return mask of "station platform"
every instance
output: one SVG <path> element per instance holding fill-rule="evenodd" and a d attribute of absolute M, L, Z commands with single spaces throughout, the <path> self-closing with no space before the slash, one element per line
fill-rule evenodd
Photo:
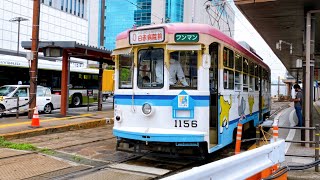
<path fill-rule="evenodd" d="M 69 113 L 66 117 L 62 117 L 57 114 L 40 114 L 39 117 L 40 127 L 37 128 L 31 127 L 32 119 L 28 119 L 27 115 L 17 118 L 14 116 L 4 117 L 6 118 L 0 118 L 0 137 L 3 137 L 8 140 L 28 137 L 47 134 L 62 132 L 72 130 L 92 128 L 105 125 L 107 123 L 113 123 L 113 110 L 108 110 L 106 111 L 95 111 L 83 113 Z"/>

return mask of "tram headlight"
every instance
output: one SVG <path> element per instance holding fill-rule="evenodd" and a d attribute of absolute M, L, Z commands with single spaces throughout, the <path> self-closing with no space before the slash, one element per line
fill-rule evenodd
<path fill-rule="evenodd" d="M 152 111 L 152 108 L 150 104 L 146 103 L 144 105 L 143 103 L 142 110 L 143 114 L 148 115 L 150 115 Z"/>

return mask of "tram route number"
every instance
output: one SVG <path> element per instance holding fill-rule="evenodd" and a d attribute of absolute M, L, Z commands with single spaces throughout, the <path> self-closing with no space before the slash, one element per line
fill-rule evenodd
<path fill-rule="evenodd" d="M 188 127 L 196 128 L 197 126 L 197 121 L 195 120 L 190 120 L 192 121 L 188 120 L 174 120 L 175 122 L 175 126 L 173 127 L 181 127 L 190 128 Z"/>

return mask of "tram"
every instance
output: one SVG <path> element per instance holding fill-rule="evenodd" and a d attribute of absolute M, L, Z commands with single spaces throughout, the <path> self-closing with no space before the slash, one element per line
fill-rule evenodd
<path fill-rule="evenodd" d="M 242 122 L 244 131 L 254 128 L 263 122 L 270 113 L 270 69 L 255 52 L 245 48 L 215 28 L 206 24 L 170 23 L 139 27 L 122 32 L 116 38 L 116 47 L 113 53 L 115 64 L 115 73 L 114 122 L 113 133 L 117 138 L 117 148 L 120 150 L 132 148 L 136 151 L 140 152 L 145 149 L 150 150 L 159 150 L 167 152 L 183 152 L 190 149 L 199 149 L 207 153 L 212 153 L 226 146 L 235 140 L 237 124 Z"/>

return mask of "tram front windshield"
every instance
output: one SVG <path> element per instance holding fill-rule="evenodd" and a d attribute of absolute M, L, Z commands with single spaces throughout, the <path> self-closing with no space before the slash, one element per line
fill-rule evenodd
<path fill-rule="evenodd" d="M 154 48 L 150 48 L 148 49 L 144 49 L 139 51 L 138 54 L 138 61 L 139 65 L 138 66 L 138 87 L 142 89 L 147 88 L 145 89 L 155 88 L 155 89 L 164 87 L 163 86 L 164 78 L 164 51 L 162 48 L 152 49 Z"/>

